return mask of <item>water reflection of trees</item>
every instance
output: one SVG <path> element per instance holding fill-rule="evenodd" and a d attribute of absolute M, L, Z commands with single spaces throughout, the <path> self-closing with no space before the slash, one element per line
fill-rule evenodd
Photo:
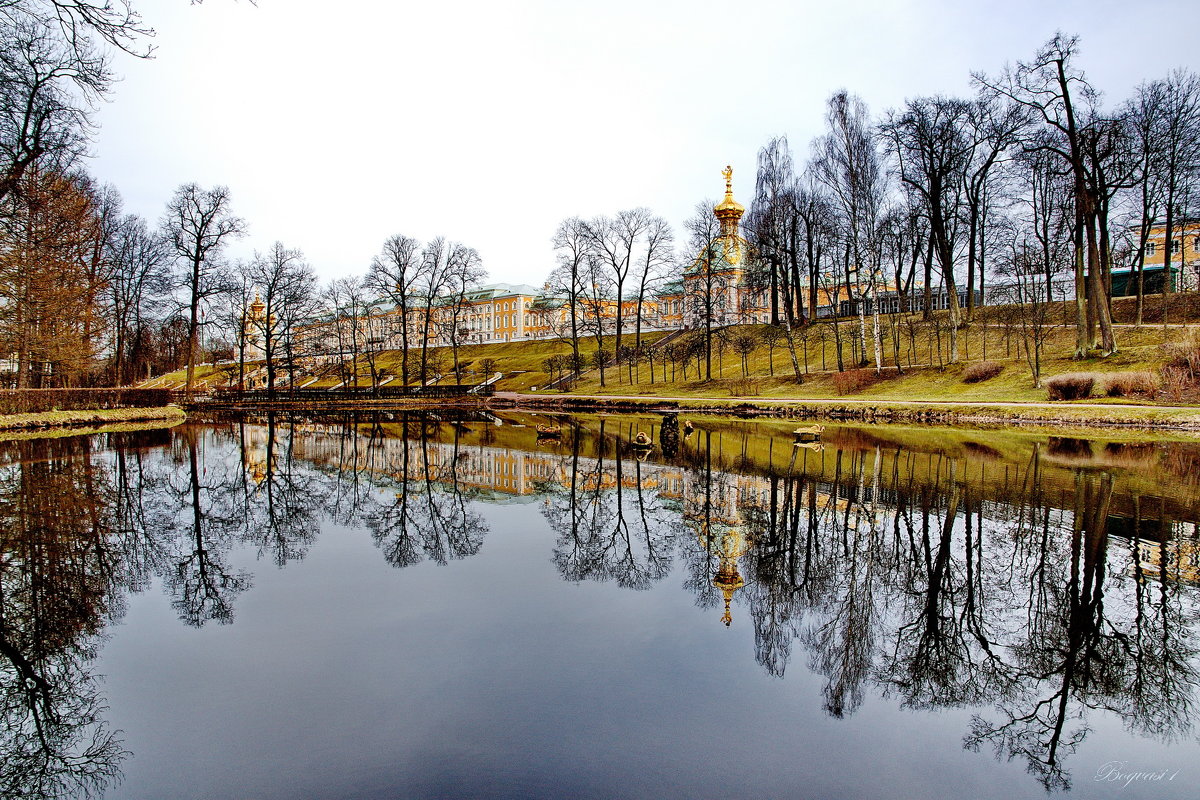
<path fill-rule="evenodd" d="M 460 448 L 459 428 L 455 427 L 447 453 L 432 451 L 430 445 L 430 426 L 420 419 L 414 448 L 406 437 L 399 440 L 400 446 L 383 455 L 382 475 L 386 476 L 386 485 L 395 491 L 391 501 L 369 500 L 360 506 L 358 516 L 366 525 L 389 563 L 397 567 L 409 566 L 426 558 L 438 564 L 474 555 L 479 551 L 488 528 L 483 518 L 469 503 L 469 490 L 459 479 L 459 469 L 464 454 Z"/>
<path fill-rule="evenodd" d="M 112 605 L 123 570 L 120 551 L 112 546 L 111 486 L 86 438 L 11 443 L 3 449 L 0 471 L 0 795 L 4 797 L 88 796 L 116 779 L 124 753 L 120 741 L 102 717 L 104 706 L 89 668 L 103 618 L 120 612 Z"/>
<path fill-rule="evenodd" d="M 824 706 L 833 717 L 852 714 L 871 689 L 895 697 L 906 707 L 927 710 L 982 707 L 963 739 L 967 748 L 992 748 L 1000 758 L 1020 758 L 1048 789 L 1070 786 L 1065 760 L 1086 738 L 1092 713 L 1111 713 L 1142 734 L 1169 739 L 1190 731 L 1197 654 L 1190 625 L 1197 599 L 1171 549 L 1169 524 L 1141 523 L 1157 540 L 1110 535 L 1116 477 L 1093 461 L 1070 465 L 1074 486 L 1063 488 L 1061 470 L 1067 452 L 1061 442 L 1031 447 L 1027 464 L 1003 464 L 1003 479 L 983 481 L 978 463 L 937 452 L 914 452 L 869 441 L 816 454 L 796 448 L 787 463 L 753 473 L 745 442 L 715 445 L 712 432 L 697 430 L 673 464 L 642 464 L 623 454 L 600 420 L 592 454 L 582 455 L 578 437 L 559 455 L 561 471 L 545 485 L 544 515 L 557 535 L 553 560 L 567 580 L 612 580 L 639 589 L 669 574 L 672 557 L 682 561 L 685 585 L 701 606 L 714 607 L 736 589 L 755 626 L 756 659 L 772 675 L 783 676 L 798 643 L 813 670 L 824 677 Z M 728 542 L 743 541 L 742 575 L 731 574 Z M 1106 447 L 1103 457 L 1112 461 L 1121 450 Z M 1047 481 L 1047 456 L 1058 473 Z"/>
<path fill-rule="evenodd" d="M 1196 676 L 1194 635 L 1186 621 L 1195 609 L 1195 592 L 1180 583 L 1145 574 L 1136 540 L 1117 554 L 1106 528 L 1113 496 L 1113 475 L 1079 468 L 1071 506 L 1065 509 L 1051 506 L 1041 485 L 1037 450 L 1019 478 L 1027 490 L 1021 502 L 980 501 L 954 459 L 934 466 L 934 478 L 913 486 L 908 453 L 835 452 L 832 480 L 814 481 L 800 473 L 767 477 L 769 500 L 760 513 L 746 520 L 757 544 L 750 556 L 756 581 L 749 587 L 758 659 L 772 674 L 783 675 L 795 640 L 805 645 L 812 669 L 825 676 L 826 709 L 837 717 L 855 710 L 870 685 L 896 696 L 908 707 L 927 709 L 981 705 L 993 707 L 976 715 L 964 741 L 967 748 L 992 747 L 1000 757 L 1021 759 L 1048 789 L 1070 786 L 1064 760 L 1087 735 L 1089 713 L 1107 710 L 1144 734 L 1170 738 L 1188 731 Z"/>
<path fill-rule="evenodd" d="M 824 451 L 752 443 L 748 437 L 701 427 L 673 443 L 671 458 L 642 460 L 628 446 L 640 424 L 626 419 L 562 420 L 562 437 L 538 450 L 530 428 L 501 427 L 487 418 L 454 421 L 399 414 L 317 421 L 275 416 L 179 429 L 171 434 L 115 435 L 101 449 L 84 437 L 0 447 L 0 676 L 0 791 L 14 796 L 83 794 L 117 777 L 123 747 L 106 725 L 89 668 L 104 621 L 121 615 L 126 595 L 160 581 L 185 624 L 228 623 L 253 578 L 240 564 L 245 550 L 280 568 L 304 558 L 325 520 L 366 528 L 389 564 L 446 563 L 479 553 L 489 529 L 478 503 L 536 496 L 553 533 L 552 559 L 563 578 L 645 590 L 676 569 L 698 604 L 753 623 L 756 660 L 780 678 L 798 655 L 824 680 L 823 705 L 831 716 L 849 716 L 876 690 L 913 709 L 975 708 L 964 745 L 1022 760 L 1049 789 L 1070 785 L 1065 762 L 1087 735 L 1091 714 L 1110 713 L 1141 734 L 1169 739 L 1189 732 L 1196 672 L 1194 565 L 1188 566 L 1163 500 L 1122 493 L 1122 465 L 1161 455 L 1148 449 L 1084 448 L 1070 439 L 1034 445 L 1019 464 L 980 443 L 957 454 L 904 448 L 863 433 L 831 435 Z M 1167 455 L 1166 468 L 1194 463 L 1187 456 Z"/>
<path fill-rule="evenodd" d="M 646 589 L 669 573 L 674 543 L 669 521 L 671 517 L 658 491 L 647 491 L 642 462 L 610 451 L 605 429 L 606 420 L 601 419 L 598 428 L 599 445 L 594 458 L 581 456 L 583 440 L 578 436 L 571 437 L 570 452 L 552 481 L 546 481 L 540 488 L 544 493 L 543 514 L 557 535 L 552 559 L 562 576 L 569 581 L 610 580 L 625 588 Z"/>

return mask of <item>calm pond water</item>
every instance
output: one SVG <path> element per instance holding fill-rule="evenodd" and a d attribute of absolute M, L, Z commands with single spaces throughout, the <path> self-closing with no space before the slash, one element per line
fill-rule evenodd
<path fill-rule="evenodd" d="M 0 452 L 0 796 L 148 798 L 716 798 L 1012 798 L 1058 793 L 1089 798 L 1194 798 L 1200 773 L 1196 704 L 1200 583 L 1200 443 L 1057 438 L 1038 433 L 829 426 L 819 444 L 795 443 L 791 424 L 663 417 L 502 415 L 452 419 L 395 414 L 350 418 L 264 417 L 189 424 L 172 430 L 5 442 Z M 639 430 L 651 436 L 652 449 L 632 446 Z"/>

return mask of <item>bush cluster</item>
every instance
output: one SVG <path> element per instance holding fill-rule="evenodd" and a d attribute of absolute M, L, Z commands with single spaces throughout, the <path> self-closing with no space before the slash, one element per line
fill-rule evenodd
<path fill-rule="evenodd" d="M 757 396 L 761 394 L 761 390 L 759 382 L 750 378 L 735 379 L 730 381 L 728 387 L 731 396 Z"/>
<path fill-rule="evenodd" d="M 1094 373 L 1065 373 L 1048 378 L 1045 383 L 1050 400 L 1075 400 L 1090 397 L 1098 376 Z"/>
<path fill-rule="evenodd" d="M 1200 386 L 1200 336 L 1193 334 L 1184 340 L 1164 346 L 1165 362 L 1161 368 L 1162 388 L 1169 399 L 1176 401 L 1188 400 Z"/>
<path fill-rule="evenodd" d="M 1003 365 L 998 362 L 992 361 L 982 361 L 969 364 L 964 370 L 962 376 L 963 383 L 975 383 L 985 381 L 999 375 L 1003 369 Z"/>
<path fill-rule="evenodd" d="M 1157 394 L 1160 383 L 1158 378 L 1154 373 L 1147 371 L 1135 371 L 1131 372 L 1117 372 L 1104 375 L 1104 393 L 1110 397 L 1148 396 L 1152 397 Z"/>
<path fill-rule="evenodd" d="M 859 392 L 877 382 L 878 377 L 872 369 L 852 369 L 832 374 L 832 378 L 835 390 L 840 396 Z"/>
<path fill-rule="evenodd" d="M 22 389 L 0 390 L 0 414 L 41 413 L 52 411 L 158 407 L 169 405 L 172 399 L 171 391 L 164 389 L 132 389 L 128 388 L 106 389 L 76 388 L 72 389 Z"/>
<path fill-rule="evenodd" d="M 1191 382 L 1200 382 L 1200 336 L 1193 334 L 1182 341 L 1165 345 L 1166 359 L 1165 368 L 1180 370 Z"/>

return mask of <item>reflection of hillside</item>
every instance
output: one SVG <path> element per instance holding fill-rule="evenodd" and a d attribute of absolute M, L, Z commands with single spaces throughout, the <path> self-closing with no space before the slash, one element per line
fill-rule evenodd
<path fill-rule="evenodd" d="M 384 419 L 301 420 L 281 416 L 216 426 L 184 425 L 158 441 L 113 438 L 110 450 L 91 452 L 87 438 L 0 447 L 0 691 L 6 726 L 0 746 L 28 747 L 38 714 L 59 721 L 60 745 L 104 728 L 87 665 L 104 618 L 119 616 L 123 593 L 159 578 L 183 624 L 233 623 L 235 606 L 253 578 L 238 568 L 233 548 L 247 545 L 282 568 L 301 559 L 329 519 L 369 534 L 386 563 L 398 568 L 475 557 L 490 535 L 486 503 L 539 502 L 505 517 L 529 521 L 539 512 L 548 524 L 550 558 L 564 581 L 608 581 L 632 591 L 679 579 L 711 622 L 753 627 L 757 663 L 777 677 L 799 662 L 817 674 L 828 714 L 852 716 L 872 692 L 888 695 L 910 710 L 960 708 L 975 712 L 965 742 L 1023 760 L 1048 788 L 1069 785 L 1068 758 L 1087 736 L 1091 715 L 1110 714 L 1141 735 L 1167 738 L 1190 730 L 1196 683 L 1199 537 L 1189 483 L 1175 471 L 1193 462 L 1191 449 L 967 434 L 917 440 L 909 430 L 831 428 L 820 452 L 792 447 L 789 426 L 702 421 L 676 441 L 655 418 L 582 417 L 556 419 L 563 436 L 552 445 L 536 442 L 533 416 L 452 420 L 397 414 Z M 627 446 L 640 429 L 660 445 L 642 462 Z M 45 706 L 47 676 L 55 677 L 68 706 Z"/>
<path fill-rule="evenodd" d="M 428 481 L 451 484 L 496 496 L 531 496 L 544 493 L 550 484 L 564 489 L 569 481 L 569 453 L 524 450 L 496 445 L 473 445 L 429 439 L 377 438 L 364 447 L 346 448 L 347 431 L 299 429 L 293 443 L 294 456 L 323 467 L 369 474 L 397 481 Z M 712 520 L 730 525 L 745 524 L 745 510 L 763 511 L 769 502 L 769 479 L 758 475 L 715 471 L 709 485 L 693 470 L 672 464 L 642 463 L 635 473 L 633 458 L 622 459 L 625 468 L 619 472 L 608 461 L 609 469 L 595 469 L 598 459 L 588 458 L 589 468 L 577 488 L 584 492 L 609 491 L 618 487 L 647 490 L 679 503 L 685 519 L 702 491 Z M 846 509 L 851 503 L 874 502 L 876 492 L 883 503 L 895 499 L 895 491 L 885 488 L 844 486 L 828 481 L 812 485 L 819 505 Z M 257 449 L 248 458 L 249 470 L 260 470 L 265 455 Z"/>
<path fill-rule="evenodd" d="M 653 421 L 572 420 L 561 447 L 539 449 L 526 428 L 407 427 L 406 437 L 372 436 L 364 447 L 346 447 L 351 430 L 301 437 L 296 453 L 338 469 L 366 470 L 389 479 L 474 487 L 484 497 L 543 497 L 543 512 L 555 533 L 554 562 L 567 580 L 608 580 L 639 590 L 668 575 L 673 558 L 681 562 L 685 587 L 727 624 L 747 614 L 755 628 L 756 657 L 771 674 L 784 675 L 795 647 L 803 647 L 810 667 L 824 678 L 825 708 L 836 717 L 856 713 L 870 688 L 897 695 L 910 708 L 976 707 L 981 709 L 965 739 L 971 747 L 990 746 L 1003 758 L 1020 756 L 1048 789 L 1070 785 L 1065 762 L 1087 736 L 1089 713 L 1115 712 L 1133 729 L 1173 736 L 1186 727 L 1198 674 L 1189 616 L 1195 608 L 1197 536 L 1192 497 L 1145 494 L 1154 466 L 1188 461 L 1168 448 L 1107 446 L 1071 441 L 927 441 L 909 449 L 875 431 L 834 429 L 821 452 L 793 448 L 786 430 L 723 423 L 699 428 L 679 443 L 677 456 L 639 461 L 624 446 L 635 429 L 653 428 Z"/>

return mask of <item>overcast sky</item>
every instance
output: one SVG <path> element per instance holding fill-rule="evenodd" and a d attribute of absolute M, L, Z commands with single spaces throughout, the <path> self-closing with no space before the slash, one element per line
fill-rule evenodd
<path fill-rule="evenodd" d="M 1081 36 L 1081 66 L 1109 103 L 1121 102 L 1137 84 L 1182 66 L 1197 71 L 1196 2 L 1006 0 L 1002 2 L 713 2 L 686 0 L 391 2 L 288 0 L 133 1 L 157 33 L 153 60 L 114 59 L 122 80 L 100 113 L 93 172 L 123 192 L 127 210 L 157 220 L 175 187 L 189 181 L 230 186 L 236 212 L 249 222 L 249 236 L 234 247 L 241 256 L 277 241 L 302 250 L 324 279 L 363 272 L 385 238 L 398 232 L 423 240 L 442 235 L 478 249 L 492 280 L 541 284 L 554 263 L 550 239 L 560 220 L 645 205 L 680 229 L 696 202 L 722 193 L 721 168 L 733 165 L 735 197 L 747 204 L 752 193 L 757 150 L 772 136 L 787 134 L 799 165 L 822 128 L 825 99 L 841 87 L 861 96 L 875 115 L 919 94 L 969 94 L 972 69 L 995 73 L 1014 60 L 1027 59 L 1058 29 Z"/>

